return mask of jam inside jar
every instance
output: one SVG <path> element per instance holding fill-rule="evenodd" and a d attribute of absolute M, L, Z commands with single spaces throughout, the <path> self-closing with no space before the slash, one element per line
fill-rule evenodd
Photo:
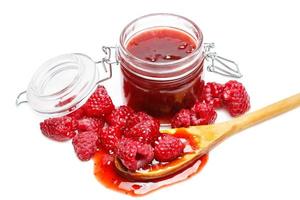
<path fill-rule="evenodd" d="M 192 106 L 202 91 L 203 83 L 203 63 L 204 59 L 203 50 L 203 37 L 202 33 L 195 23 L 181 16 L 170 14 L 152 14 L 141 17 L 135 20 L 125 27 L 120 37 L 120 43 L 118 53 L 118 58 L 120 62 L 121 70 L 123 77 L 123 90 L 126 103 L 136 111 L 143 111 L 159 119 L 163 123 L 168 123 L 174 114 L 183 108 L 188 108 Z"/>

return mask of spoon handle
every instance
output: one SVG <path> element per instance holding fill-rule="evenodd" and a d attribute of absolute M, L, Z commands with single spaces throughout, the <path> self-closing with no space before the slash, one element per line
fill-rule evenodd
<path fill-rule="evenodd" d="M 270 105 L 253 112 L 234 119 L 228 122 L 231 126 L 232 130 L 227 133 L 227 136 L 229 136 L 240 131 L 262 122 L 272 118 L 289 111 L 296 108 L 300 105 L 300 93 L 299 93 L 279 101 Z"/>

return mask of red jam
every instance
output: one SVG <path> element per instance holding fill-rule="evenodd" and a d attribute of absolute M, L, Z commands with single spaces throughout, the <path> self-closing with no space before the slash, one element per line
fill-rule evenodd
<path fill-rule="evenodd" d="M 161 122 L 169 122 L 173 115 L 181 109 L 191 107 L 194 103 L 197 97 L 202 90 L 203 83 L 202 79 L 203 65 L 203 58 L 202 54 L 192 58 L 192 62 L 189 59 L 183 60 L 188 56 L 197 48 L 196 40 L 187 33 L 178 29 L 172 28 L 157 28 L 139 32 L 131 37 L 126 47 L 129 53 L 140 60 L 128 62 L 126 59 L 121 59 L 121 67 L 124 78 L 124 95 L 128 105 L 137 111 L 143 111 L 161 120 Z M 168 69 L 178 71 L 170 75 L 159 71 L 159 69 L 163 70 Z M 155 70 L 155 73 L 149 75 L 148 70 Z M 185 76 L 178 76 L 185 73 Z M 175 61 L 179 61 L 176 63 L 171 63 Z M 146 64 L 141 62 L 146 61 Z M 177 69 L 184 68 L 180 70 Z M 164 78 L 169 78 L 164 80 Z"/>
<path fill-rule="evenodd" d="M 140 59 L 152 62 L 168 62 L 174 60 L 178 60 L 185 57 L 193 51 L 196 47 L 194 39 L 186 33 L 179 30 L 173 29 L 169 29 L 163 28 L 165 29 L 154 29 L 146 31 L 136 35 L 128 42 L 127 49 L 133 55 Z"/>
<path fill-rule="evenodd" d="M 95 154 L 94 159 L 94 173 L 98 181 L 108 188 L 120 192 L 133 196 L 139 196 L 147 194 L 156 190 L 160 188 L 174 184 L 185 180 L 189 178 L 199 172 L 206 164 L 208 159 L 208 155 L 203 155 L 200 159 L 196 161 L 186 168 L 173 175 L 159 179 L 154 180 L 150 181 L 136 181 L 128 179 L 119 175 L 114 165 L 114 156 L 109 155 L 102 151 L 100 151 Z M 174 135 L 186 140 L 187 144 L 185 149 L 185 153 L 193 152 L 191 151 L 197 147 L 197 145 L 193 139 L 193 137 L 183 131 L 180 131 Z M 172 162 L 168 163 L 158 164 L 153 164 L 149 166 L 149 170 L 155 170 L 166 165 L 172 165 Z M 175 160 L 174 163 L 180 160 Z"/>

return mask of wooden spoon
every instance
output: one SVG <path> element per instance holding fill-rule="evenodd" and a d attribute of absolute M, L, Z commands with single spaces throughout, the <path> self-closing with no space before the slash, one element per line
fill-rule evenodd
<path fill-rule="evenodd" d="M 197 143 L 199 148 L 192 153 L 185 154 L 180 158 L 158 168 L 151 168 L 147 170 L 128 171 L 122 164 L 119 159 L 115 159 L 115 164 L 116 168 L 121 175 L 135 180 L 144 181 L 156 179 L 165 177 L 173 174 L 183 169 L 198 159 L 202 156 L 207 153 L 218 144 L 234 134 L 252 126 L 286 112 L 300 106 L 300 93 L 295 95 L 263 108 L 259 110 L 253 112 L 225 122 L 216 124 L 208 125 L 196 126 L 192 126 L 188 128 L 183 128 L 171 129 L 160 131 L 168 134 L 174 134 L 178 131 L 182 131 L 183 130 L 189 134 L 191 134 Z"/>

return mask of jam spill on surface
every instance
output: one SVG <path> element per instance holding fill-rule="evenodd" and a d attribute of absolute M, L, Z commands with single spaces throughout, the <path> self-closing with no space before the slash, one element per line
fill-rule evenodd
<path fill-rule="evenodd" d="M 144 195 L 163 187 L 183 181 L 194 175 L 200 171 L 206 164 L 208 159 L 208 155 L 203 156 L 187 167 L 180 171 L 172 175 L 162 178 L 154 180 L 148 181 L 137 181 L 126 178 L 120 175 L 117 170 L 114 164 L 114 157 L 108 154 L 103 151 L 98 151 L 94 157 L 94 173 L 98 181 L 102 183 L 105 186 L 116 191 L 124 193 L 129 195 L 136 196 Z M 197 142 L 194 140 L 193 136 L 187 133 L 182 129 L 178 129 L 178 132 L 173 135 L 178 137 L 185 141 L 185 146 L 184 153 L 192 153 L 198 146 Z M 155 162 L 148 167 L 143 170 L 157 170 L 173 163 L 180 161 L 180 157 L 178 159 L 170 162 L 164 163 L 159 163 Z"/>
<path fill-rule="evenodd" d="M 205 165 L 208 159 L 208 155 L 204 155 L 197 161 L 180 172 L 172 176 L 157 180 L 145 182 L 130 180 L 123 177 L 118 174 L 115 168 L 114 163 L 113 157 L 107 154 L 102 151 L 100 151 L 95 154 L 94 159 L 95 164 L 94 165 L 94 173 L 98 181 L 102 183 L 105 186 L 109 188 L 129 195 L 136 196 L 144 195 L 163 187 L 176 183 L 183 181 L 187 179 L 195 174 L 201 170 Z"/>

